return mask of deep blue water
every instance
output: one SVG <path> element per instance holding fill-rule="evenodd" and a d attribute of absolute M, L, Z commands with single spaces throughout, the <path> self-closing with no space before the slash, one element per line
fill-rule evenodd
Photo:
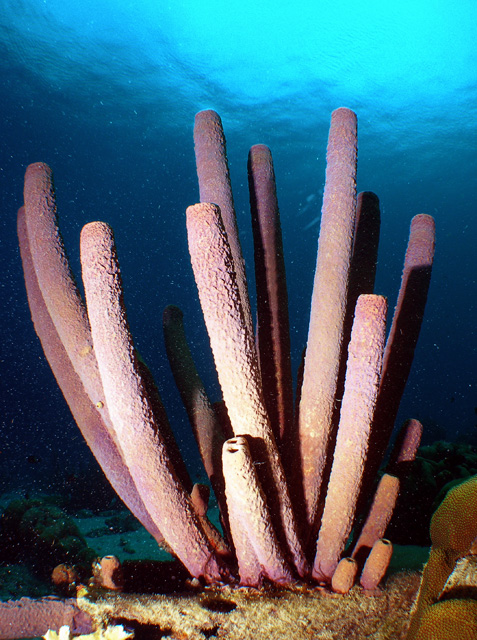
<path fill-rule="evenodd" d="M 245 162 L 250 145 L 261 142 L 270 145 L 274 157 L 283 230 L 290 302 L 294 371 L 306 339 L 325 167 L 326 144 L 331 110 L 344 105 L 357 111 L 359 124 L 358 190 L 374 190 L 381 200 L 382 230 L 376 291 L 388 295 L 390 310 L 395 304 L 411 216 L 424 212 L 435 216 L 437 228 L 436 257 L 425 320 L 399 419 L 416 416 L 425 424 L 427 442 L 439 437 L 477 442 L 476 221 L 477 129 L 477 50 L 472 31 L 477 19 L 477 7 L 472 0 L 461 0 L 457 9 L 444 2 L 400 2 L 383 10 L 381 3 L 341 1 L 300 3 L 262 2 L 257 10 L 251 2 L 230 3 L 208 2 L 145 2 L 45 0 L 3 0 L 0 15 L 0 180 L 1 218 L 0 285 L 1 297 L 0 486 L 24 486 L 47 475 L 52 468 L 76 467 L 89 456 L 45 361 L 30 320 L 16 238 L 16 212 L 22 201 L 22 176 L 28 163 L 45 160 L 54 170 L 62 232 L 77 274 L 79 231 L 86 222 L 100 218 L 114 226 L 122 267 L 130 322 L 139 349 L 156 376 L 170 419 L 190 460 L 194 444 L 168 368 L 162 341 L 162 309 L 171 302 L 182 307 L 198 366 L 215 399 L 218 392 L 188 256 L 185 229 L 185 208 L 198 200 L 192 133 L 195 112 L 206 107 L 219 111 L 224 124 L 242 242 L 248 273 L 254 272 Z"/>

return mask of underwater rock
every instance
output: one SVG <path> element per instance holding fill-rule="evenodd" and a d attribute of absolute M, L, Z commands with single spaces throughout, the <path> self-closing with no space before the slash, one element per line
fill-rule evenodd
<path fill-rule="evenodd" d="M 48 580 L 54 568 L 61 564 L 76 565 L 84 573 L 89 574 L 91 564 L 97 554 L 87 544 L 73 520 L 66 513 L 56 506 L 40 499 L 13 500 L 5 510 L 0 520 L 1 560 L 8 563 L 22 562 L 30 566 L 36 574 Z"/>
<path fill-rule="evenodd" d="M 346 595 L 337 595 L 323 589 L 300 587 L 283 589 L 259 590 L 251 588 L 211 587 L 197 593 L 153 596 L 110 593 L 89 594 L 78 598 L 78 606 L 91 617 L 95 628 L 119 622 L 138 633 L 152 631 L 159 637 L 169 637 L 196 640 L 213 637 L 231 640 L 245 640 L 289 638 L 296 640 L 361 640 L 365 638 L 375 640 L 404 640 L 407 632 L 409 613 L 419 582 L 418 573 L 402 573 L 390 576 L 383 590 L 376 595 L 365 595 L 360 587 L 356 586 Z"/>
<path fill-rule="evenodd" d="M 51 596 L 35 600 L 24 598 L 10 602 L 0 602 L 0 640 L 6 640 L 22 638 L 31 638 L 43 635 L 50 629 L 58 630 L 63 626 L 67 625 L 73 634 L 80 634 L 91 633 L 93 629 L 89 615 L 79 609 L 75 599 L 61 600 Z"/>

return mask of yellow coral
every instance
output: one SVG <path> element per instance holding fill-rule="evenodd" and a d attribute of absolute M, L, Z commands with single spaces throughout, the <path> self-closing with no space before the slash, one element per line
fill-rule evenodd
<path fill-rule="evenodd" d="M 455 599 L 438 602 L 428 607 L 422 616 L 417 637 L 420 640 L 477 640 L 477 601 L 468 599 L 459 600 Z"/>
<path fill-rule="evenodd" d="M 477 535 L 477 476 L 473 476 L 468 480 L 450 490 L 440 506 L 432 517 L 430 531 L 433 546 L 455 551 L 461 555 L 467 553 Z"/>
<path fill-rule="evenodd" d="M 445 602 L 437 602 L 447 580 L 459 558 L 474 550 L 477 533 L 477 475 L 450 490 L 432 518 L 430 530 L 432 546 L 428 562 L 424 569 L 422 580 L 407 640 L 444 640 L 448 637 L 454 640 L 461 638 L 471 640 L 477 637 L 477 603 L 472 600 L 449 600 Z M 450 611 L 459 612 L 459 615 L 450 616 Z M 442 615 L 442 628 L 440 628 L 439 620 Z M 474 635 L 471 635 L 471 628 L 475 628 Z"/>

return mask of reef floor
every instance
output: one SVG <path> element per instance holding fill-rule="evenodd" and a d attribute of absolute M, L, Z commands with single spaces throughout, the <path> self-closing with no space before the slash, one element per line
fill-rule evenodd
<path fill-rule="evenodd" d="M 399 640 L 405 638 L 409 622 L 409 613 L 419 585 L 420 576 L 418 572 L 406 571 L 390 575 L 383 587 L 373 594 L 365 594 L 360 586 L 355 586 L 346 596 L 333 594 L 323 589 L 300 586 L 292 589 L 259 590 L 248 588 L 208 588 L 188 594 L 176 595 L 143 595 L 108 592 L 92 593 L 78 598 L 77 605 L 92 617 L 96 627 L 119 623 L 135 631 L 136 637 L 159 638 L 172 638 L 176 640 L 203 640 L 207 638 L 223 638 L 229 640 L 255 640 L 260 637 L 275 640 L 291 637 L 295 640 L 362 640 L 366 638 L 376 640 Z"/>

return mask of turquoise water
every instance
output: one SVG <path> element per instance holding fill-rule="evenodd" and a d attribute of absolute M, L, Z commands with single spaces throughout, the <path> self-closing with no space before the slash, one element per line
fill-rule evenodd
<path fill-rule="evenodd" d="M 288 274 L 294 370 L 306 338 L 325 166 L 326 143 L 331 110 L 344 105 L 357 111 L 359 123 L 358 190 L 373 190 L 381 197 L 382 232 L 376 292 L 387 294 L 391 309 L 396 299 L 410 218 L 421 211 L 435 216 L 437 225 L 437 253 L 426 315 L 400 418 L 417 417 L 426 425 L 428 442 L 438 437 L 476 442 L 477 423 L 475 302 L 477 298 L 475 195 L 477 160 L 477 48 L 474 42 L 477 6 L 470 0 L 451 7 L 447 2 L 418 1 L 397 3 L 337 1 L 323 2 L 231 2 L 193 1 L 168 3 L 94 0 L 3 0 L 0 14 L 1 130 L 0 156 L 2 335 L 0 482 L 38 482 L 53 466 L 76 465 L 89 456 L 45 363 L 29 317 L 15 235 L 15 213 L 22 200 L 22 176 L 27 163 L 43 160 L 54 169 L 62 228 L 74 266 L 78 271 L 78 236 L 84 222 L 103 218 L 115 228 L 124 276 L 130 319 L 138 347 L 154 372 L 171 419 L 187 453 L 194 445 L 167 366 L 162 340 L 161 316 L 164 305 L 174 302 L 185 310 L 188 333 L 203 375 L 214 397 L 218 395 L 210 353 L 202 324 L 186 246 L 184 208 L 198 199 L 192 136 L 194 114 L 205 107 L 219 111 L 225 128 L 242 242 L 249 274 L 254 272 L 246 174 L 246 155 L 251 144 L 266 142 L 274 154 Z"/>

